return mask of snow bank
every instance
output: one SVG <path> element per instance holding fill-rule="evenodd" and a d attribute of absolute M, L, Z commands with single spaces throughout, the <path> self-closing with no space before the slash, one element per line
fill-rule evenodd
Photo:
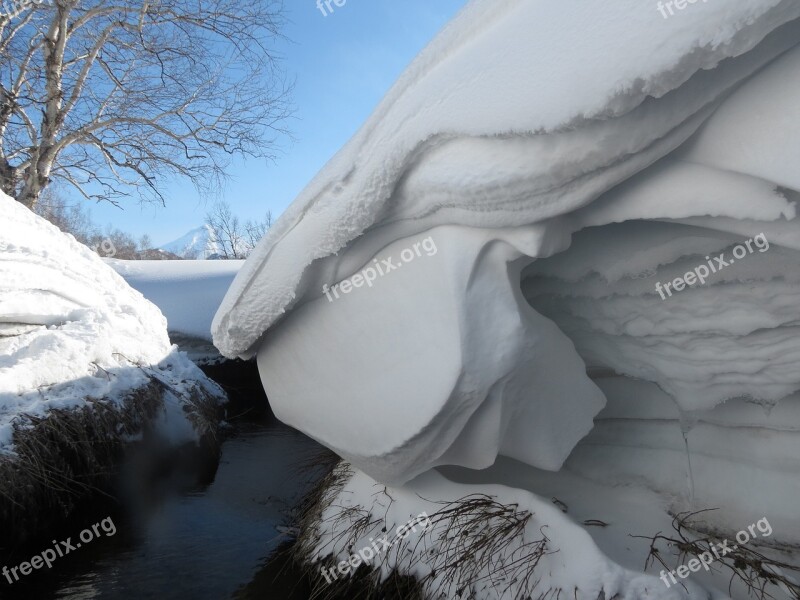
<path fill-rule="evenodd" d="M 359 132 L 320 172 L 263 239 L 231 287 L 212 325 L 215 343 L 226 356 L 252 352 L 261 334 L 291 307 L 320 289 L 305 280 L 320 260 L 340 251 L 366 230 L 390 223 L 408 236 L 437 224 L 501 227 L 535 222 L 576 209 L 659 159 L 688 139 L 734 87 L 797 42 L 799 25 L 778 26 L 800 16 L 800 6 L 792 0 L 729 0 L 694 6 L 692 13 L 665 20 L 649 2 L 590 0 L 573 5 L 507 0 L 482 0 L 471 2 L 410 66 Z"/>
<path fill-rule="evenodd" d="M 529 308 L 519 291 L 519 274 L 507 266 L 526 254 L 547 253 L 565 240 L 551 239 L 543 226 L 508 230 L 464 230 L 458 227 L 439 227 L 426 232 L 438 251 L 385 275 L 372 288 L 364 287 L 331 302 L 325 297 L 299 307 L 296 318 L 278 325 L 268 334 L 257 364 L 275 415 L 332 448 L 381 481 L 401 483 L 437 464 L 460 464 L 477 468 L 489 467 L 500 452 L 546 469 L 558 469 L 574 446 L 592 427 L 592 418 L 605 404 L 601 392 L 585 377 L 585 368 L 572 343 L 549 321 Z M 398 256 L 423 240 L 407 238 L 383 248 L 376 256 L 381 262 Z M 398 322 L 403 324 L 403 335 L 397 335 Z"/>
<path fill-rule="evenodd" d="M 369 562 L 383 580 L 395 570 L 415 576 L 429 598 L 490 598 L 494 600 L 557 597 L 561 594 L 577 599 L 618 598 L 625 600 L 657 599 L 661 600 L 726 598 L 720 591 L 709 592 L 688 579 L 685 586 L 665 586 L 656 575 L 640 573 L 641 563 L 626 568 L 609 559 L 605 553 L 620 555 L 620 561 L 625 563 L 625 548 L 646 552 L 649 540 L 630 538 L 629 534 L 642 535 L 657 522 L 666 534 L 670 522 L 657 495 L 637 490 L 612 498 L 618 505 L 587 508 L 570 497 L 566 515 L 559 504 L 526 491 L 488 482 L 479 473 L 471 480 L 464 472 L 454 471 L 445 476 L 433 470 L 400 488 L 386 487 L 358 471 L 351 473 L 322 500 L 318 528 L 302 541 L 312 557 L 329 574 L 330 565 L 352 560 L 365 548 L 379 548 Z M 581 480 L 581 491 L 596 499 L 598 494 L 607 494 L 609 490 Z M 582 513 L 606 525 L 583 529 L 573 518 Z M 503 477 L 502 467 L 490 471 L 494 477 Z M 546 485 L 534 471 L 529 475 L 541 485 Z M 333 568 L 334 577 L 342 578 L 341 572 Z"/>
<path fill-rule="evenodd" d="M 800 5 L 767 1 L 702 4 L 691 14 L 664 20 L 652 6 L 638 2 L 588 2 L 575 7 L 526 2 L 472 2 L 417 59 L 358 134 L 316 177 L 262 242 L 234 280 L 211 326 L 215 343 L 224 354 L 259 354 L 259 366 L 276 415 L 334 448 L 376 479 L 398 483 L 441 463 L 485 468 L 501 453 L 544 468 L 558 469 L 604 402 L 575 359 L 571 344 L 589 365 L 657 382 L 686 410 L 709 408 L 737 394 L 773 403 L 800 387 L 791 367 L 799 351 L 792 327 L 793 277 L 794 197 L 798 87 L 785 85 L 800 73 Z M 729 249 L 736 240 L 734 221 L 749 239 L 762 232 L 784 246 L 729 269 L 709 286 L 662 303 L 644 272 L 671 280 L 708 254 Z M 330 288 L 413 247 L 423 238 L 438 239 L 439 255 L 418 261 L 331 302 Z M 717 317 L 708 317 L 718 288 L 735 301 Z M 673 225 L 639 226 L 646 218 L 705 225 L 701 232 Z M 525 302 L 518 292 L 520 273 L 528 263 L 557 254 L 523 272 Z M 736 319 L 753 301 L 760 304 L 745 322 Z M 779 298 L 771 285 L 783 273 L 786 278 Z M 755 280 L 770 284 L 744 298 Z M 675 310 L 695 313 L 695 320 L 671 316 Z M 769 98 L 761 110 L 748 109 L 762 97 Z"/>
<path fill-rule="evenodd" d="M 165 398 L 169 432 L 176 439 L 193 439 L 194 432 L 182 407 L 192 389 L 199 385 L 218 397 L 222 392 L 168 341 L 165 317 L 90 250 L 7 196 L 0 194 L 0 207 L 4 216 L 0 234 L 0 450 L 9 450 L 15 421 L 25 415 L 44 416 L 50 409 L 79 407 L 90 399 L 121 400 L 125 394 L 146 384 L 153 377 L 166 384 L 173 391 Z"/>
<path fill-rule="evenodd" d="M 410 490 L 441 464 L 467 467 L 527 490 L 535 469 L 564 469 L 547 480 L 560 486 L 577 472 L 601 486 L 644 485 L 662 501 L 653 525 L 668 511 L 694 510 L 725 501 L 713 526 L 734 532 L 770 511 L 782 528 L 781 540 L 798 545 L 800 534 L 790 521 L 800 475 L 797 464 L 800 339 L 800 228 L 795 212 L 800 193 L 800 3 L 778 0 L 703 2 L 666 20 L 649 1 L 559 3 L 474 0 L 410 66 L 358 134 L 327 164 L 270 231 L 234 280 L 212 324 L 213 341 L 225 355 L 256 355 L 275 414 L 347 457 L 364 477 Z M 582 590 L 634 597 L 660 597 L 661 591 L 626 588 L 629 578 L 589 555 L 574 563 L 593 572 L 590 585 L 575 568 L 567 569 Z M 437 255 L 403 259 L 428 237 L 438 246 Z M 507 477 L 490 464 L 507 464 L 509 457 L 519 460 Z M 381 264 L 388 270 L 373 282 L 365 274 Z M 355 492 L 354 505 L 370 506 L 370 496 Z M 607 398 L 596 429 L 582 440 Z M 565 536 L 572 526 L 561 522 L 552 526 Z M 755 416 L 760 411 L 777 411 L 772 419 Z M 477 597 L 501 597 L 483 589 Z"/>
<path fill-rule="evenodd" d="M 106 259 L 106 263 L 122 276 L 129 285 L 158 307 L 167 320 L 167 330 L 173 334 L 182 334 L 211 341 L 210 331 L 212 319 L 232 281 L 244 262 L 239 260 L 177 260 L 173 261 L 151 260 L 130 261 L 113 259 Z"/>

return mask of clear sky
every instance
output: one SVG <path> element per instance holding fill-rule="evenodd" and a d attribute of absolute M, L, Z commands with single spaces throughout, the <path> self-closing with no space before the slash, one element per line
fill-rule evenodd
<path fill-rule="evenodd" d="M 284 32 L 289 40 L 277 47 L 289 79 L 295 82 L 293 102 L 295 114 L 287 123 L 295 140 L 280 139 L 280 155 L 274 163 L 240 159 L 231 166 L 231 178 L 221 195 L 242 218 L 261 218 L 269 208 L 277 217 L 334 153 L 355 133 L 406 66 L 468 0 L 349 0 L 326 17 L 316 8 L 316 0 L 287 0 L 287 23 Z M 93 220 L 100 226 L 112 225 L 135 235 L 149 234 L 156 245 L 162 245 L 201 225 L 214 199 L 201 199 L 189 181 L 180 181 L 166 188 L 167 205 L 140 204 L 135 197 L 122 202 L 123 210 L 106 204 L 91 205 Z"/>

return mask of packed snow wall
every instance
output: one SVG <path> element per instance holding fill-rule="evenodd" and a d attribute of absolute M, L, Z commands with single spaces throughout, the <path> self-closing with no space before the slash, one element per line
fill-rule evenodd
<path fill-rule="evenodd" d="M 212 324 L 215 343 L 227 355 L 256 355 L 270 402 L 279 417 L 332 448 L 376 480 L 400 484 L 438 464 L 487 468 L 501 454 L 545 470 L 567 467 L 600 479 L 643 482 L 661 492 L 705 503 L 725 497 L 728 511 L 748 511 L 764 499 L 743 492 L 756 478 L 770 489 L 768 507 L 799 540 L 790 516 L 800 483 L 800 414 L 794 392 L 800 389 L 799 351 L 800 229 L 795 218 L 800 175 L 800 3 L 774 0 L 697 3 L 668 18 L 642 1 L 555 3 L 507 0 L 471 2 L 410 66 L 358 134 L 321 171 L 267 235 L 236 278 Z"/>
<path fill-rule="evenodd" d="M 156 379 L 163 387 L 163 434 L 176 443 L 198 440 L 202 432 L 188 413 L 200 397 L 220 402 L 225 394 L 169 341 L 165 319 L 157 307 L 132 288 L 94 252 L 10 197 L 0 193 L 0 207 L 4 225 L 0 234 L 0 423 L 0 454 L 13 453 L 14 428 L 23 428 L 54 410 L 87 407 L 102 401 L 115 408 L 124 407 L 130 395 Z"/>

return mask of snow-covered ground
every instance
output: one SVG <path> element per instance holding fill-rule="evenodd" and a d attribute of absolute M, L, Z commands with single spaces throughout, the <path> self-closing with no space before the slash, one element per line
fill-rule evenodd
<path fill-rule="evenodd" d="M 691 578 L 705 585 L 667 588 L 657 577 L 641 577 L 648 550 L 638 543 L 625 550 L 628 532 L 654 536 L 678 513 L 713 508 L 696 527 L 733 533 L 767 516 L 790 564 L 799 565 L 796 497 L 800 491 L 800 370 L 800 226 L 795 213 L 800 190 L 800 11 L 797 0 L 731 0 L 701 3 L 666 20 L 651 2 L 588 0 L 579 3 L 473 0 L 409 67 L 360 131 L 320 172 L 270 230 L 236 277 L 213 323 L 214 342 L 225 355 L 255 355 L 275 414 L 348 458 L 357 470 L 339 500 L 371 509 L 375 484 L 390 484 L 393 495 L 423 489 L 425 498 L 448 501 L 474 486 L 455 487 L 430 470 L 445 465 L 480 470 L 481 483 L 577 497 L 585 515 L 604 504 L 642 513 L 612 510 L 614 543 L 590 545 L 586 525 L 545 510 L 540 498 L 490 487 L 502 500 L 517 501 L 545 519 L 560 553 L 547 561 L 545 589 L 560 589 L 569 597 L 708 597 L 724 595 L 724 579 Z M 476 598 L 516 597 L 527 588 L 518 580 L 505 592 L 481 584 L 469 588 Z M 425 239 L 434 239 L 438 252 L 426 258 L 418 251 Z M 407 513 L 417 514 L 427 504 L 408 495 Z M 628 497 L 645 498 L 643 509 L 625 502 Z M 674 546 L 662 557 L 677 566 Z M 555 475 L 534 478 L 540 468 Z M 337 531 L 320 529 L 321 540 Z"/>
<path fill-rule="evenodd" d="M 245 261 L 238 260 L 149 260 L 128 260 L 106 259 L 106 263 L 125 279 L 127 283 L 160 309 L 167 320 L 167 328 L 170 333 L 196 337 L 205 340 L 211 340 L 210 330 L 213 317 L 231 283 Z"/>
<path fill-rule="evenodd" d="M 92 398 L 121 403 L 126 394 L 145 385 L 155 377 L 170 390 L 164 397 L 166 431 L 177 441 L 196 438 L 184 407 L 193 391 L 198 387 L 222 398 L 222 391 L 169 342 L 165 319 L 157 307 L 132 288 L 96 254 L 7 196 L 0 194 L 0 211 L 4 215 L 0 231 L 0 451 L 10 451 L 14 422 L 25 423 L 24 415 L 44 416 L 53 408 L 72 408 L 86 405 Z"/>

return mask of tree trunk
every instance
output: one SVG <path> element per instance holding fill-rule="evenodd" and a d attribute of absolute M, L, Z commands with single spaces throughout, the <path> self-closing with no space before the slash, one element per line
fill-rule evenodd
<path fill-rule="evenodd" d="M 16 194 L 18 181 L 18 176 L 15 169 L 5 160 L 0 160 L 0 191 L 13 198 Z"/>
<path fill-rule="evenodd" d="M 49 182 L 49 174 L 52 167 L 52 163 L 37 156 L 26 170 L 24 184 L 16 199 L 30 209 L 34 209 L 40 197 L 42 192 Z"/>
<path fill-rule="evenodd" d="M 16 199 L 23 204 L 32 210 L 35 208 L 41 194 L 43 187 L 36 182 L 34 185 L 30 185 L 26 184 L 20 194 Z"/>

